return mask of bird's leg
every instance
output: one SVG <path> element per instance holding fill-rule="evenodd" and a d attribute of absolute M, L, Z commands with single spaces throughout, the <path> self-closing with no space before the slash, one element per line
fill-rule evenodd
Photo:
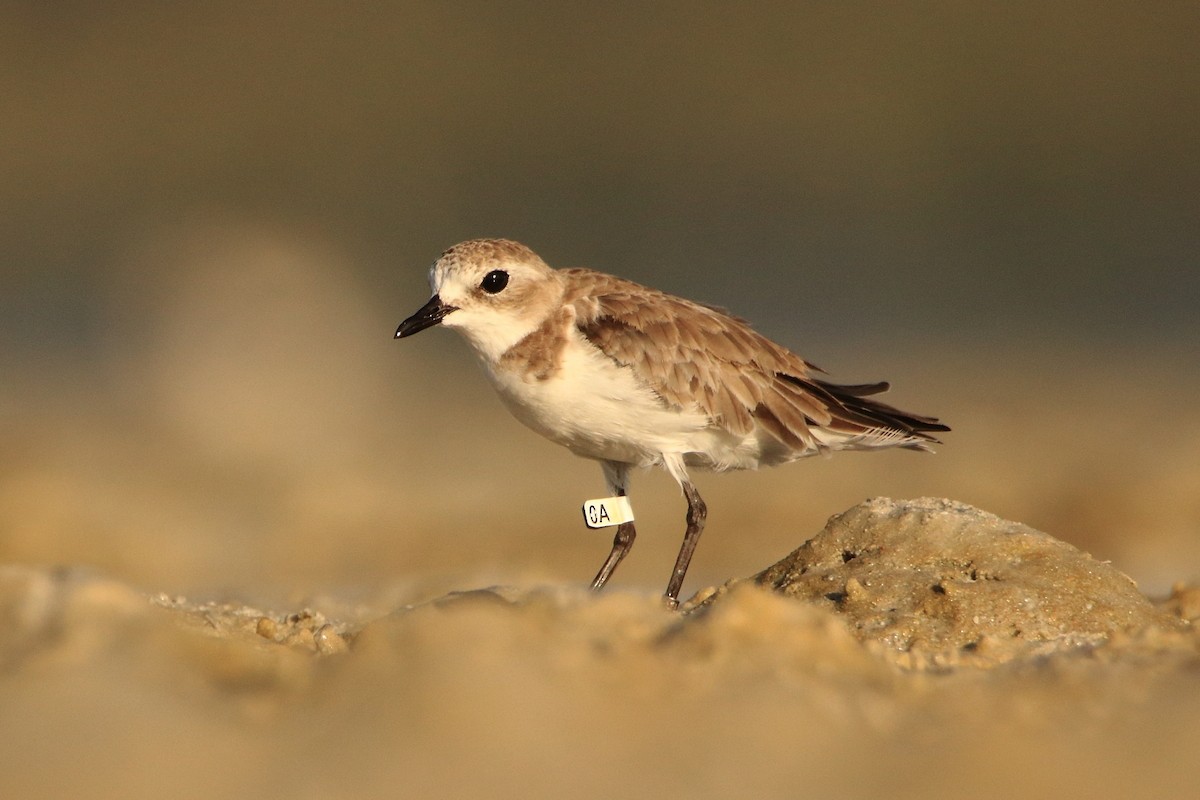
<path fill-rule="evenodd" d="M 610 553 L 591 584 L 592 590 L 600 590 L 615 570 L 618 565 L 631 548 L 636 536 L 636 530 L 633 522 L 626 522 L 618 525 Z"/>
<path fill-rule="evenodd" d="M 707 511 L 705 504 L 695 487 L 689 481 L 683 480 L 681 485 L 688 503 L 687 519 L 687 527 L 682 545 L 677 558 L 675 566 L 665 593 L 665 598 L 671 607 L 677 607 L 679 594 L 692 556 L 704 527 Z"/>
<path fill-rule="evenodd" d="M 611 551 L 591 584 L 591 588 L 598 591 L 602 588 L 633 545 L 636 535 L 634 523 L 630 521 L 618 525 Z M 610 490 L 617 496 L 626 496 L 626 487 L 629 465 L 612 462 L 602 462 L 602 467 Z"/>

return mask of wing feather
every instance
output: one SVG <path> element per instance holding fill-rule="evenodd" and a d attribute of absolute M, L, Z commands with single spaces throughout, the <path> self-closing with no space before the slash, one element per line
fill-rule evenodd
<path fill-rule="evenodd" d="M 700 411 L 735 435 L 747 435 L 758 425 L 786 446 L 798 451 L 824 447 L 811 430 L 817 427 L 878 440 L 911 442 L 936 441 L 928 432 L 948 429 L 934 419 L 904 412 L 866 397 L 888 390 L 887 382 L 841 386 L 814 378 L 821 370 L 754 331 L 746 322 L 716 307 L 696 303 L 613 276 L 584 269 L 566 269 L 568 290 L 564 300 L 575 305 L 577 330 L 600 351 L 619 364 L 629 367 L 669 408 Z"/>

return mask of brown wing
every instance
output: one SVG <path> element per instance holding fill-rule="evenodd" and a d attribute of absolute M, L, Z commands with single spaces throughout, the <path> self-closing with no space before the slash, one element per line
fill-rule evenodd
<path fill-rule="evenodd" d="M 588 340 L 615 362 L 631 368 L 668 406 L 681 409 L 698 408 L 716 424 L 740 436 L 750 433 L 758 423 L 787 446 L 798 449 L 819 446 L 810 431 L 814 426 L 855 434 L 872 431 L 932 441 L 922 430 L 946 430 L 931 418 L 917 417 L 863 397 L 887 390 L 887 383 L 840 387 L 812 377 L 821 370 L 754 331 L 746 322 L 714 307 L 703 305 L 612 276 L 583 269 L 567 269 L 569 291 L 564 299 L 575 306 L 577 327 Z"/>

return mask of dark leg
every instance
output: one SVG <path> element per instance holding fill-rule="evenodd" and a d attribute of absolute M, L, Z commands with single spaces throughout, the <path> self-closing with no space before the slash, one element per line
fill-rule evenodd
<path fill-rule="evenodd" d="M 681 484 L 688 503 L 687 520 L 687 528 L 665 596 L 668 604 L 675 608 L 678 604 L 678 597 L 692 556 L 704 527 L 707 513 L 706 505 L 693 485 L 686 481 Z"/>
<path fill-rule="evenodd" d="M 591 584 L 591 588 L 598 591 L 602 588 L 633 545 L 636 535 L 633 521 L 618 525 L 611 551 Z M 626 496 L 626 487 L 629 465 L 612 462 L 602 462 L 602 468 L 610 490 L 617 496 Z"/>
<path fill-rule="evenodd" d="M 618 525 L 610 553 L 594 579 L 591 586 L 592 590 L 600 590 L 604 585 L 631 548 L 636 537 L 636 531 L 633 521 Z"/>

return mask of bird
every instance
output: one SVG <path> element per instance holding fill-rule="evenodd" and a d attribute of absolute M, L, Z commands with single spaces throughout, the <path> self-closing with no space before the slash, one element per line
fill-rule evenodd
<path fill-rule="evenodd" d="M 718 472 L 773 466 L 832 451 L 895 448 L 930 451 L 936 433 L 950 430 L 936 418 L 903 411 L 873 398 L 890 388 L 887 382 L 841 386 L 823 379 L 824 371 L 755 331 L 747 321 L 716 306 L 696 302 L 605 273 L 582 268 L 552 268 L 530 248 L 511 239 L 464 240 L 444 251 L 430 269 L 431 299 L 396 328 L 397 340 L 438 325 L 455 330 L 466 339 L 504 405 L 523 425 L 581 457 L 598 461 L 609 492 L 626 499 L 633 468 L 661 467 L 679 484 L 687 503 L 685 535 L 664 594 L 666 604 L 676 608 L 684 579 L 707 518 L 707 507 L 688 474 L 691 468 Z M 618 524 L 611 549 L 590 586 L 600 591 L 629 552 L 637 535 L 633 520 Z"/>

